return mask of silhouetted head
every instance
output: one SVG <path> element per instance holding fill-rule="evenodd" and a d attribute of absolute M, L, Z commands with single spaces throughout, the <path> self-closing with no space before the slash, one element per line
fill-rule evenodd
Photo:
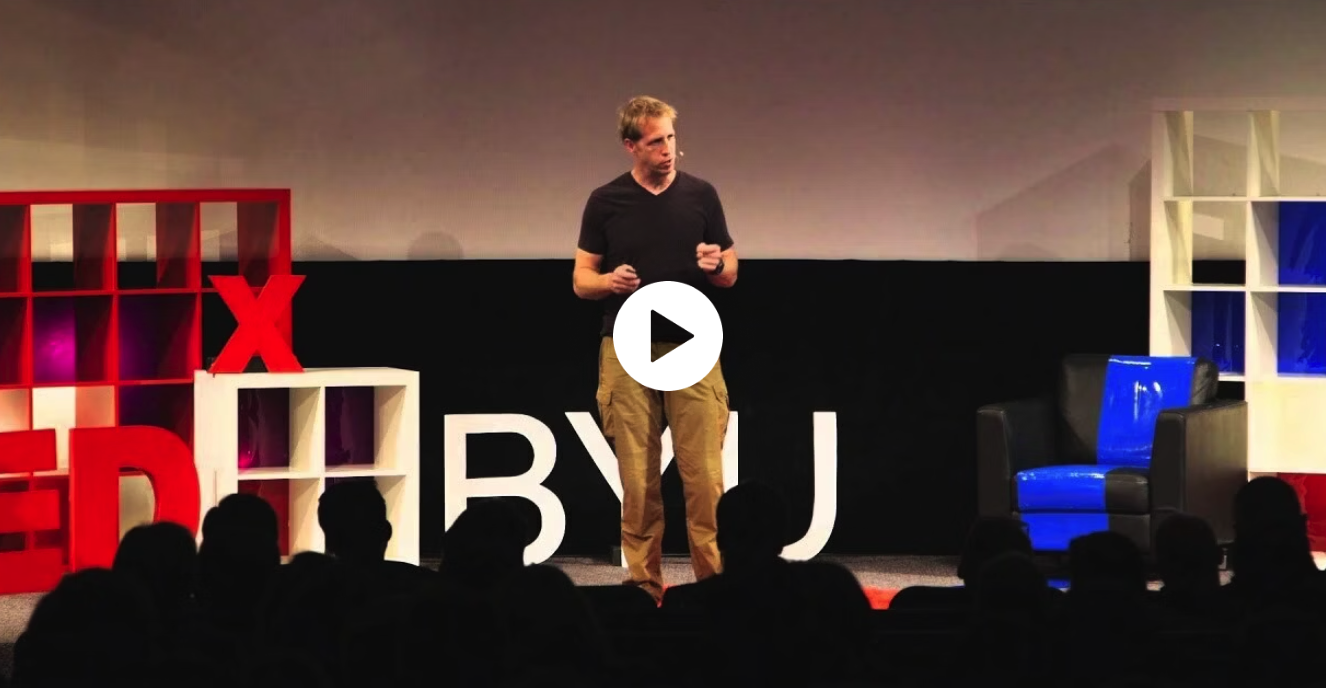
<path fill-rule="evenodd" d="M 548 675 L 558 676 L 569 686 L 583 679 L 586 685 L 596 684 L 604 667 L 606 644 L 597 619 L 580 591 L 563 571 L 550 565 L 537 564 L 521 568 L 505 581 L 496 607 L 498 621 L 506 637 L 505 670 L 520 684 L 529 681 L 545 682 Z"/>
<path fill-rule="evenodd" d="M 1023 553 L 1030 557 L 1032 553 L 1032 544 L 1025 526 L 1020 520 L 1010 517 L 982 517 L 975 521 L 969 531 L 957 570 L 958 577 L 962 579 L 966 585 L 971 586 L 978 583 L 980 572 L 985 563 L 1002 554 L 1009 552 Z"/>
<path fill-rule="evenodd" d="M 447 579 L 471 588 L 489 589 L 524 567 L 524 549 L 529 542 L 527 525 L 522 515 L 510 502 L 500 499 L 473 500 L 445 533 L 442 563 L 439 570 Z"/>
<path fill-rule="evenodd" d="M 202 526 L 202 540 L 199 550 L 199 557 L 206 558 L 222 555 L 228 558 L 241 557 L 245 560 L 273 567 L 280 564 L 280 554 L 278 518 L 270 504 L 260 497 L 251 494 L 237 493 L 225 497 L 207 513 Z"/>
<path fill-rule="evenodd" d="M 1106 590 L 1129 593 L 1143 593 L 1147 584 L 1145 563 L 1140 548 L 1130 539 L 1119 533 L 1111 531 L 1100 531 L 1074 538 L 1069 544 L 1070 591 L 1095 590 Z"/>
<path fill-rule="evenodd" d="M 387 505 L 375 482 L 371 480 L 355 480 L 336 483 L 327 487 L 319 499 L 318 512 L 319 524 L 324 533 L 327 553 L 340 559 L 355 561 L 378 561 L 383 559 L 393 531 L 387 513 Z"/>
<path fill-rule="evenodd" d="M 113 565 L 115 571 L 134 578 L 141 582 L 158 606 L 160 613 L 169 616 L 176 615 L 190 600 L 196 583 L 197 565 L 197 548 L 194 536 L 184 526 L 169 522 L 160 522 L 135 527 L 125 534 L 116 552 Z"/>
<path fill-rule="evenodd" d="M 350 596 L 340 562 L 325 553 L 307 551 L 298 553 L 278 569 L 265 593 L 258 613 L 259 621 L 253 639 L 267 652 L 311 658 L 326 666 L 334 666 L 337 661 L 346 617 L 355 598 Z"/>
<path fill-rule="evenodd" d="M 986 561 L 976 574 L 976 605 L 980 611 L 997 613 L 1008 612 L 1037 613 L 1044 611 L 1047 599 L 1048 583 L 1044 575 L 1036 566 L 1031 556 L 1024 552 L 1009 550 Z"/>
<path fill-rule="evenodd" d="M 857 578 L 848 568 L 835 562 L 819 561 L 800 561 L 789 564 L 792 585 L 801 606 L 801 631 L 811 643 L 807 649 L 822 660 L 819 667 L 821 672 L 844 668 L 843 664 L 853 664 L 862 658 L 867 650 L 871 636 L 871 603 Z M 846 675 L 831 676 L 837 680 L 844 680 Z"/>
<path fill-rule="evenodd" d="M 734 567 L 739 568 L 778 558 L 786 542 L 786 513 L 783 501 L 775 491 L 761 483 L 742 483 L 731 488 L 721 497 L 716 509 L 717 543 L 723 559 L 724 570 L 729 571 Z"/>
<path fill-rule="evenodd" d="M 1236 578 L 1246 583 L 1255 578 L 1294 576 L 1315 572 L 1307 530 L 1307 519 L 1296 491 L 1286 482 L 1274 476 L 1263 476 L 1254 479 L 1242 486 L 1235 497 L 1234 510 L 1235 541 L 1232 548 L 1230 562 Z"/>
<path fill-rule="evenodd" d="M 21 685 L 104 685 L 105 680 L 141 684 L 150 677 L 146 674 L 159 659 L 154 641 L 156 629 L 147 595 L 135 579 L 106 569 L 86 569 L 67 575 L 38 603 L 14 649 L 14 681 Z"/>
<path fill-rule="evenodd" d="M 1255 534 L 1268 528 L 1295 527 L 1306 520 L 1298 495 L 1294 488 L 1282 479 L 1272 476 L 1260 476 L 1243 485 L 1236 494 L 1234 505 L 1234 525 L 1237 534 Z"/>
<path fill-rule="evenodd" d="M 277 517 L 272 507 L 263 499 L 255 495 L 240 493 L 227 496 L 207 513 L 202 526 L 202 539 L 198 553 L 198 584 L 199 602 L 219 621 L 237 630 L 254 622 L 252 610 L 256 608 L 271 577 L 280 565 L 280 549 Z"/>
<path fill-rule="evenodd" d="M 1200 583 L 1218 584 L 1222 554 L 1213 530 L 1203 518 L 1177 512 L 1165 518 L 1157 528 L 1155 539 L 1156 558 L 1160 576 L 1166 586 L 1188 586 Z"/>

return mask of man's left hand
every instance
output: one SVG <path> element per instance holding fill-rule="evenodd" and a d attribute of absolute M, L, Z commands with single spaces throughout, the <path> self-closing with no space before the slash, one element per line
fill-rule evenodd
<path fill-rule="evenodd" d="M 706 273 L 711 273 L 718 265 L 722 257 L 722 250 L 718 245 L 701 243 L 697 247 L 696 253 L 698 266 Z"/>

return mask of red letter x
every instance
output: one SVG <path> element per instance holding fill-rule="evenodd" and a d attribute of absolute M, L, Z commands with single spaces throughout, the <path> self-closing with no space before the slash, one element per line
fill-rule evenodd
<path fill-rule="evenodd" d="M 208 371 L 212 373 L 242 373 L 255 353 L 261 357 L 269 372 L 303 372 L 302 367 L 276 325 L 277 318 L 287 310 L 304 277 L 291 275 L 271 275 L 256 300 L 245 278 L 238 276 L 210 276 L 213 285 L 236 318 L 238 327 Z"/>

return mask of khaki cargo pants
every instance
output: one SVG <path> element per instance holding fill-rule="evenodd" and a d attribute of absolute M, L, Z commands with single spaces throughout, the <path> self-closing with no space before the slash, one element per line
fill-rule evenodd
<path fill-rule="evenodd" d="M 719 361 L 702 380 L 688 388 L 664 393 L 642 386 L 626 373 L 617 357 L 611 336 L 602 338 L 597 399 L 603 431 L 617 458 L 622 488 L 621 542 L 631 581 L 658 598 L 662 594 L 663 582 L 661 566 L 664 514 L 661 491 L 661 437 L 665 421 L 671 429 L 675 460 L 683 483 L 690 553 L 695 576 L 699 581 L 721 571 L 721 563 L 716 538 L 716 508 L 723 491 L 722 451 L 729 418 L 728 392 Z M 667 343 L 653 343 L 653 360 L 679 346 Z"/>

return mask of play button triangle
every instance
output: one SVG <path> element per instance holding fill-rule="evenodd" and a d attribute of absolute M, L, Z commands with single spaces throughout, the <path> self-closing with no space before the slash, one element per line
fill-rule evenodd
<path fill-rule="evenodd" d="M 680 333 L 685 337 L 677 344 L 681 345 L 691 340 L 694 336 L 694 334 L 686 330 L 661 314 L 651 309 L 650 313 L 651 321 L 651 331 L 662 329 L 670 329 L 675 333 Z M 651 362 L 656 361 L 663 356 L 656 356 L 651 347 Z"/>

